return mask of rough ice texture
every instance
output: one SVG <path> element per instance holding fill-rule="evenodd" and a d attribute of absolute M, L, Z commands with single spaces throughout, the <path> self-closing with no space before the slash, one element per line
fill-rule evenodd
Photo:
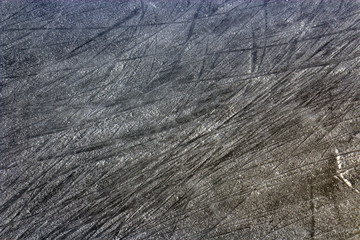
<path fill-rule="evenodd" d="M 10 240 L 23 239 L 252 239 L 359 239 L 360 225 L 360 0 L 199 1 L 163 1 L 141 0 L 121 1 L 89 0 L 35 1 L 3 0 L 1 6 L 1 173 L 0 239 Z"/>

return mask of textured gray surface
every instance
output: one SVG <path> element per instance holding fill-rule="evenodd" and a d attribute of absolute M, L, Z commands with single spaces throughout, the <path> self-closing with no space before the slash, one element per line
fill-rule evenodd
<path fill-rule="evenodd" d="M 1 222 L 0 239 L 332 239 L 360 239 L 360 79 L 360 0 L 306 1 L 148 1 L 11 1 L 1 1 Z"/>

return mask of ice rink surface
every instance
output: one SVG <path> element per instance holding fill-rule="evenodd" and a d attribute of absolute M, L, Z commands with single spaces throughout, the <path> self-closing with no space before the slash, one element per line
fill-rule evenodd
<path fill-rule="evenodd" d="M 172 239 L 205 240 L 209 239 L 270 240 L 360 239 L 360 0 L 311 0 L 165 1 L 141 0 L 120 1 L 90 0 L 35 1 L 1 0 L 1 91 L 0 95 L 1 129 L 1 154 L 0 169 L 1 191 L 0 218 L 0 240 L 30 239 L 109 240 Z"/>

